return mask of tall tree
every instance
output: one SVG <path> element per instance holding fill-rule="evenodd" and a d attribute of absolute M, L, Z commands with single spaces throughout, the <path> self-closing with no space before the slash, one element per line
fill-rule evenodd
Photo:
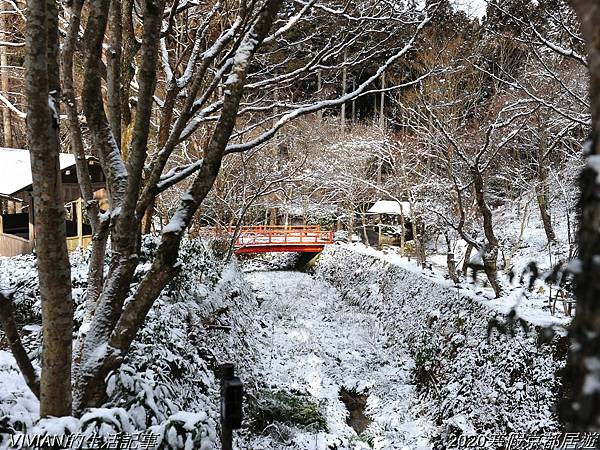
<path fill-rule="evenodd" d="M 26 62 L 25 84 L 27 101 L 27 142 L 30 153 L 33 184 L 33 195 L 36 223 L 36 249 L 38 260 L 39 283 L 42 302 L 43 339 L 40 393 L 40 416 L 57 416 L 70 415 L 72 403 L 71 386 L 71 356 L 73 321 L 70 268 L 65 237 L 65 221 L 59 161 L 59 71 L 58 10 L 54 0 L 30 0 L 27 5 Z"/>
<path fill-rule="evenodd" d="M 592 131 L 588 145 L 587 165 L 583 170 L 580 178 L 581 194 L 579 202 L 580 214 L 578 242 L 579 254 L 578 263 L 574 268 L 575 276 L 576 314 L 570 327 L 569 335 L 571 340 L 565 379 L 571 389 L 569 403 L 563 410 L 563 415 L 573 430 L 589 430 L 598 431 L 600 427 L 600 279 L 600 200 L 600 188 L 600 27 L 600 5 L 594 0 L 573 0 L 572 4 L 576 10 L 581 23 L 582 34 L 588 46 L 588 62 L 590 78 L 590 101 L 592 117 Z"/>
<path fill-rule="evenodd" d="M 2 45 L 0 48 L 0 82 L 2 93 L 7 99 L 9 98 L 10 80 L 8 73 L 8 53 L 6 45 Z M 9 108 L 6 107 L 2 109 L 4 146 L 7 147 L 13 147 L 12 132 L 11 113 Z M 5 2 L 0 3 L 0 28 L 2 35 L 2 40 L 8 43 L 10 34 L 8 30 L 10 25 L 7 14 L 8 8 Z"/>

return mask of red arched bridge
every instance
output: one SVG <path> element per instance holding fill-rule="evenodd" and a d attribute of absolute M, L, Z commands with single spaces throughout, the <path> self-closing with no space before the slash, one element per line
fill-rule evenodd
<path fill-rule="evenodd" d="M 290 252 L 317 253 L 323 250 L 325 245 L 333 243 L 333 230 L 321 230 L 320 226 L 262 226 L 246 226 L 240 227 L 234 246 L 236 254 L 279 252 Z M 228 229 L 231 236 L 235 233 L 235 228 Z"/>

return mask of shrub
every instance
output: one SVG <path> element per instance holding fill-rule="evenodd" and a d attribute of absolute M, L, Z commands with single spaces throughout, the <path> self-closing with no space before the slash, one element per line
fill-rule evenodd
<path fill-rule="evenodd" d="M 412 374 L 415 382 L 420 388 L 424 388 L 431 384 L 438 357 L 439 350 L 439 346 L 435 339 L 432 335 L 427 334 L 423 335 L 413 356 L 415 364 L 412 370 Z"/>
<path fill-rule="evenodd" d="M 310 428 L 316 431 L 327 431 L 327 421 L 322 411 L 323 403 L 314 401 L 311 396 L 306 393 L 294 390 L 290 391 L 280 390 L 272 390 L 268 389 L 259 392 L 258 397 L 249 399 L 248 403 L 249 414 L 251 418 L 252 427 L 258 431 L 262 431 L 270 425 L 274 423 L 282 423 Z"/>

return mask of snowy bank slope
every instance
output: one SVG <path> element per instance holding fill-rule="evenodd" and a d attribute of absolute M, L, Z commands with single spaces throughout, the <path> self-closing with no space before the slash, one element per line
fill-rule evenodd
<path fill-rule="evenodd" d="M 399 353 L 407 348 L 415 360 L 414 381 L 418 384 L 420 409 L 436 426 L 431 439 L 439 449 L 446 448 L 449 436 L 459 434 L 486 434 L 514 432 L 539 433 L 545 431 L 557 431 L 560 427 L 555 410 L 555 406 L 562 386 L 555 373 L 561 366 L 565 350 L 565 338 L 557 336 L 545 340 L 546 330 L 533 324 L 529 333 L 525 333 L 518 325 L 514 327 L 514 337 L 499 332 L 493 327 L 488 340 L 488 328 L 491 323 L 507 324 L 508 316 L 489 308 L 471 294 L 467 295 L 434 278 L 430 278 L 401 266 L 346 246 L 331 246 L 322 253 L 317 268 L 317 274 L 340 290 L 346 300 L 378 315 L 383 327 L 396 337 Z"/>

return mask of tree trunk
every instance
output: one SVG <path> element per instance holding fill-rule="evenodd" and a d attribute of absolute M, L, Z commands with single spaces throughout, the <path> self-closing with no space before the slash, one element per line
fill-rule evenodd
<path fill-rule="evenodd" d="M 498 280 L 497 271 L 498 242 L 493 229 L 492 213 L 485 200 L 483 175 L 477 167 L 472 167 L 471 170 L 473 176 L 476 201 L 479 211 L 483 218 L 484 233 L 487 241 L 483 248 L 482 257 L 484 266 L 484 270 L 489 281 L 494 291 L 496 297 L 500 297 L 502 290 L 501 286 Z"/>
<path fill-rule="evenodd" d="M 361 222 L 363 234 L 364 242 L 366 246 L 370 246 L 370 243 L 367 231 L 366 216 L 364 212 L 364 208 L 363 210 L 361 206 L 361 214 L 360 212 L 361 218 Z"/>
<path fill-rule="evenodd" d="M 413 237 L 415 256 L 418 262 L 422 265 L 425 261 L 425 254 L 424 247 L 422 239 L 423 239 L 419 222 L 420 222 L 418 217 L 415 211 L 414 205 L 411 200 L 411 225 Z"/>
<path fill-rule="evenodd" d="M 497 273 L 497 269 L 498 247 L 493 247 L 489 248 L 485 248 L 482 256 L 484 268 L 487 277 L 495 293 L 496 297 L 500 297 L 502 290 L 501 286 L 498 279 Z"/>
<path fill-rule="evenodd" d="M 459 279 L 456 268 L 456 262 L 454 258 L 454 254 L 452 250 L 450 239 L 447 230 L 444 234 L 447 246 L 447 263 L 448 273 L 452 281 L 456 284 L 459 282 Z"/>
<path fill-rule="evenodd" d="M 405 243 L 406 235 L 405 237 L 406 230 L 405 217 L 405 213 L 403 209 L 402 204 L 400 204 L 401 208 L 400 221 L 401 228 L 400 243 L 400 252 L 401 256 L 404 256 L 405 250 Z"/>
<path fill-rule="evenodd" d="M 104 260 L 108 235 L 108 222 L 100 220 L 100 211 L 99 202 L 95 199 L 87 161 L 79 119 L 77 103 L 73 79 L 73 58 L 81 22 L 82 0 L 74 0 L 71 6 L 68 31 L 63 44 L 61 56 L 64 105 L 67 116 L 71 149 L 76 161 L 76 172 L 82 198 L 85 202 L 87 213 L 92 229 L 92 239 L 90 260 L 88 265 L 87 288 L 85 302 L 85 312 L 74 351 L 73 362 L 73 377 L 76 378 L 81 357 L 82 347 L 90 324 L 97 307 L 104 280 Z"/>
<path fill-rule="evenodd" d="M 385 72 L 383 72 L 381 78 L 381 87 L 382 91 L 380 97 L 380 105 L 379 122 L 379 126 L 383 129 L 385 126 L 385 117 L 384 113 L 385 103 L 385 89 L 386 83 L 385 76 Z"/>
<path fill-rule="evenodd" d="M 556 236 L 553 229 L 551 221 L 551 217 L 549 212 L 548 199 L 548 188 L 545 180 L 543 181 L 540 180 L 541 184 L 536 192 L 536 196 L 538 205 L 546 236 L 549 244 L 556 240 Z"/>
<path fill-rule="evenodd" d="M 417 220 L 417 238 L 418 246 L 417 244 L 418 254 L 418 259 L 421 264 L 424 265 L 426 261 L 426 251 L 425 242 L 426 238 L 425 233 L 425 228 L 424 224 L 422 220 Z"/>
<path fill-rule="evenodd" d="M 322 94 L 321 89 L 322 91 L 322 74 L 320 69 L 318 69 L 317 72 L 317 91 L 320 98 L 321 98 Z M 317 117 L 320 123 L 323 117 L 323 111 L 324 110 L 320 109 L 317 112 Z"/>
<path fill-rule="evenodd" d="M 281 5 L 281 0 L 268 0 L 240 45 L 240 49 L 235 55 L 231 73 L 228 79 L 228 88 L 225 92 L 222 110 L 205 151 L 202 163 L 193 182 L 181 200 L 177 211 L 168 226 L 163 231 L 161 242 L 156 252 L 156 256 L 149 271 L 139 284 L 131 301 L 123 307 L 124 288 L 128 288 L 138 260 L 127 253 L 115 260 L 107 281 L 108 285 L 103 292 L 90 335 L 86 341 L 86 349 L 94 349 L 94 344 L 102 344 L 107 351 L 103 354 L 95 352 L 82 363 L 79 380 L 75 390 L 76 410 L 79 414 L 85 407 L 101 405 L 106 397 L 106 378 L 111 371 L 117 369 L 122 362 L 153 304 L 167 284 L 175 277 L 179 270 L 177 259 L 181 241 L 197 210 L 212 188 L 220 169 L 225 150 L 234 128 L 249 66 L 253 55 L 267 34 Z M 162 9 L 158 8 L 151 19 L 147 11 L 143 22 L 162 17 Z M 160 30 L 159 21 L 143 31 L 150 33 Z M 140 150 L 132 151 L 128 163 L 131 168 Z M 130 148 L 135 149 L 135 142 L 141 138 L 136 132 Z M 137 130 L 137 119 L 146 112 L 140 108 L 135 121 Z M 114 306 L 121 307 L 120 314 L 115 314 Z M 149 47 L 145 52 L 147 58 L 151 56 Z M 140 81 L 140 92 L 144 89 Z M 94 92 L 87 92 L 94 97 Z M 102 318 L 97 323 L 96 318 Z"/>
<path fill-rule="evenodd" d="M 355 226 L 355 216 L 356 212 L 354 204 L 350 204 L 348 208 L 347 207 L 349 217 L 348 226 L 349 235 L 348 238 L 349 242 L 352 242 Z"/>
<path fill-rule="evenodd" d="M 9 343 L 12 354 L 28 386 L 36 397 L 40 398 L 40 381 L 35 369 L 32 364 L 24 347 L 18 332 L 12 301 L 12 293 L 6 294 L 0 290 L 0 322 L 4 330 L 5 336 Z"/>
<path fill-rule="evenodd" d="M 10 85 L 8 71 L 8 62 L 7 47 L 3 46 L 0 46 L 0 67 L 1 87 L 3 95 L 9 100 Z M 9 148 L 13 148 L 12 129 L 10 110 L 7 106 L 2 109 L 4 146 Z M 0 15 L 0 28 L 2 32 L 2 41 L 10 41 L 9 37 L 10 35 L 8 31 L 9 24 L 6 18 L 7 16 L 6 13 Z M 7 2 L 2 2 L 0 6 L 0 13 L 5 12 L 9 10 Z"/>
<path fill-rule="evenodd" d="M 145 212 L 142 220 L 141 231 L 142 235 L 149 235 L 152 231 L 152 224 L 155 211 L 155 201 L 152 202 L 148 207 Z"/>
<path fill-rule="evenodd" d="M 347 60 L 347 53 L 344 49 L 343 60 L 344 65 L 342 71 L 342 95 L 345 95 L 347 91 L 347 69 L 345 65 Z M 341 106 L 341 117 L 340 128 L 342 132 L 345 130 L 346 120 L 346 105 L 344 101 Z"/>
<path fill-rule="evenodd" d="M 111 242 L 113 252 L 106 281 L 87 334 L 81 348 L 81 363 L 76 374 L 74 405 L 76 413 L 80 413 L 88 404 L 82 393 L 88 383 L 96 381 L 94 369 L 99 363 L 96 349 L 106 344 L 118 320 L 137 265 L 139 241 L 139 222 L 134 218 L 135 200 L 139 194 L 142 171 L 141 163 L 145 157 L 149 128 L 147 123 L 153 98 L 148 93 L 153 90 L 163 3 L 145 4 L 142 49 L 143 57 L 138 74 L 139 92 L 138 108 L 133 128 L 133 135 L 130 144 L 131 154 L 125 166 L 103 106 L 102 87 L 100 68 L 103 42 L 107 23 L 108 0 L 94 0 L 91 5 L 85 33 L 85 77 L 82 95 L 83 107 L 94 144 L 98 150 L 106 172 L 111 210 L 121 212 L 112 218 Z M 104 386 L 103 380 L 99 380 L 100 385 Z"/>
<path fill-rule="evenodd" d="M 107 63 L 108 116 L 112 131 L 118 145 L 121 146 L 121 123 L 122 119 L 121 114 L 121 60 L 122 38 L 122 9 L 121 0 L 111 0 L 109 10 L 109 22 L 108 26 L 109 44 Z"/>
<path fill-rule="evenodd" d="M 567 422 L 569 430 L 598 432 L 600 428 L 600 377 L 600 311 L 600 276 L 600 264 L 598 256 L 600 252 L 600 198 L 598 194 L 600 187 L 599 179 L 600 173 L 600 68 L 600 8 L 595 0 L 573 0 L 573 4 L 580 19 L 582 32 L 588 46 L 588 62 L 590 73 L 590 98 L 592 114 L 592 128 L 590 154 L 587 165 L 582 172 L 580 179 L 581 192 L 579 201 L 580 217 L 578 238 L 579 262 L 575 275 L 576 313 L 569 330 L 570 344 L 567 365 L 564 372 L 563 380 L 568 389 L 568 400 L 564 401 L 561 410 L 562 419 Z"/>
<path fill-rule="evenodd" d="M 538 125 L 538 132 L 540 135 L 540 144 L 538 147 L 538 159 L 537 172 L 538 184 L 536 188 L 536 196 L 538 205 L 546 236 L 549 244 L 556 240 L 556 236 L 553 229 L 551 220 L 549 204 L 548 168 L 547 157 L 547 135 L 541 119 L 538 114 L 539 127 Z"/>
<path fill-rule="evenodd" d="M 42 368 L 40 388 L 40 413 L 41 417 L 70 415 L 72 402 L 71 389 L 71 359 L 73 320 L 70 269 L 66 244 L 65 222 L 59 159 L 58 104 L 58 85 L 59 81 L 58 60 L 58 14 L 54 0 L 43 2 L 29 0 L 27 6 L 25 90 L 27 99 L 27 142 L 31 157 L 36 228 L 36 247 L 40 292 L 42 300 L 43 341 L 42 352 Z"/>
<path fill-rule="evenodd" d="M 354 98 L 351 103 L 351 120 L 354 125 L 357 122 L 356 111 L 356 99 Z M 352 90 L 355 91 L 356 89 L 356 79 L 353 79 L 352 84 Z"/>
<path fill-rule="evenodd" d="M 134 31 L 133 18 L 134 0 L 123 0 L 121 5 L 122 21 L 121 28 L 122 50 L 120 80 L 121 91 L 120 96 L 121 106 L 120 110 L 121 118 L 121 136 L 117 136 L 120 140 L 120 148 L 124 150 L 128 148 L 131 135 L 131 128 L 133 121 L 133 113 L 130 106 L 129 100 L 130 86 L 135 74 L 134 66 L 132 62 L 139 47 Z"/>
<path fill-rule="evenodd" d="M 466 247 L 462 268 L 462 273 L 466 275 L 469 265 L 471 257 L 471 253 L 472 253 L 474 247 L 471 243 L 467 243 L 467 249 Z"/>

